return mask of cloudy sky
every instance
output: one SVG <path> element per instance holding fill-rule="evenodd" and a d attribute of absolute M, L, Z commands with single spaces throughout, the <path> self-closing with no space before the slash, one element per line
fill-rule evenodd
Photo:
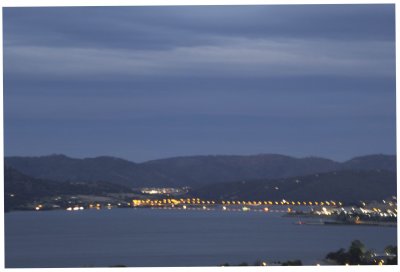
<path fill-rule="evenodd" d="M 3 9 L 4 29 L 4 93 L 5 155 L 42 155 L 60 153 L 75 157 L 90 157 L 102 155 L 116 156 L 139 162 L 152 159 L 174 156 L 204 154 L 244 154 L 277 153 L 296 156 L 322 156 L 343 161 L 354 156 L 373 153 L 395 154 L 395 22 L 394 5 L 322 5 L 318 6 L 236 6 L 202 7 L 7 8 Z"/>

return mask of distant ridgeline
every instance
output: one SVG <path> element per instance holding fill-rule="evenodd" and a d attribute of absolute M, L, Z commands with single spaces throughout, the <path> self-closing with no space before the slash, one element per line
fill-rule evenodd
<path fill-rule="evenodd" d="M 81 159 L 70 158 L 63 155 L 56 155 L 37 157 L 5 157 L 5 193 L 21 192 L 28 198 L 59 194 L 95 194 L 111 192 L 131 192 L 131 188 L 154 187 L 190 187 L 188 195 L 218 199 L 283 199 L 305 200 L 311 197 L 316 200 L 337 199 L 348 201 L 380 199 L 396 195 L 396 155 L 371 155 L 354 158 L 342 163 L 327 159 L 314 157 L 298 158 L 274 154 L 264 154 L 249 156 L 195 156 L 170 158 L 138 163 L 112 157 L 101 157 Z"/>

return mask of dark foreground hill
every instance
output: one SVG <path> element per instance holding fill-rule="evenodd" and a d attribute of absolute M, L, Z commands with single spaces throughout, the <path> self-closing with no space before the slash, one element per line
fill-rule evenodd
<path fill-rule="evenodd" d="M 196 197 L 213 199 L 268 200 L 276 201 L 284 199 L 300 201 L 316 201 L 337 200 L 346 202 L 350 202 L 362 200 L 367 201 L 384 199 L 396 195 L 396 172 L 381 170 L 344 170 L 318 174 L 280 179 L 268 180 L 254 180 L 212 184 L 197 189 L 192 191 L 192 195 Z"/>
<path fill-rule="evenodd" d="M 301 201 L 317 201 L 336 200 L 348 203 L 362 200 L 366 201 L 386 199 L 396 194 L 396 173 L 384 170 L 344 170 L 289 178 L 250 180 L 243 180 L 235 182 L 223 182 L 210 184 L 190 191 L 186 197 L 198 197 L 206 199 L 218 200 L 270 200 L 274 201 L 283 199 Z M 132 193 L 131 189 L 121 185 L 104 182 L 90 182 L 86 183 L 74 182 L 57 182 L 29 177 L 11 168 L 5 167 L 5 210 L 18 209 L 41 199 L 50 197 L 68 195 L 89 195 L 102 196 L 112 193 Z"/>
<path fill-rule="evenodd" d="M 28 176 L 21 173 L 16 170 L 9 167 L 5 167 L 4 189 L 5 197 L 5 210 L 14 209 L 45 197 L 68 195 L 77 195 L 81 194 L 88 195 L 103 195 L 109 193 L 131 192 L 129 188 L 116 184 L 105 182 L 90 182 L 86 183 L 72 182 L 56 182 L 48 180 L 39 179 Z"/>
<path fill-rule="evenodd" d="M 246 179 L 273 179 L 343 170 L 379 170 L 396 171 L 396 156 L 390 155 L 373 155 L 358 157 L 342 163 L 327 159 L 314 157 L 302 158 L 296 158 L 282 155 L 270 154 L 247 156 L 228 156 L 224 155 L 180 157 L 156 160 L 140 163 L 136 163 L 121 159 L 110 157 L 103 157 L 80 159 L 70 158 L 63 155 L 56 155 L 37 157 L 5 157 L 5 164 L 10 166 L 27 175 L 37 178 L 58 181 L 84 181 L 88 182 L 101 180 L 131 187 L 170 186 L 172 187 L 183 186 L 200 187 L 206 184 Z"/>

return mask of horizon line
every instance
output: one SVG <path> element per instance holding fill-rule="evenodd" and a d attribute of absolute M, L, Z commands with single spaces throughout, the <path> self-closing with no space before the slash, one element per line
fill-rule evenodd
<path fill-rule="evenodd" d="M 183 158 L 198 157 L 206 157 L 229 156 L 244 157 L 267 156 L 279 156 L 292 158 L 297 159 L 303 159 L 314 158 L 325 159 L 340 163 L 343 162 L 362 157 L 373 156 L 393 156 L 397 157 L 396 153 L 392 154 L 384 153 L 371 153 L 360 155 L 356 155 L 344 160 L 337 160 L 327 157 L 311 155 L 303 156 L 298 156 L 288 155 L 280 153 L 265 153 L 239 154 L 221 154 L 183 155 L 179 155 L 167 157 L 164 157 L 137 162 L 132 160 L 121 157 L 109 155 L 103 155 L 83 157 L 76 157 L 67 155 L 64 153 L 53 153 L 45 155 L 4 155 L 4 159 L 9 158 L 15 157 L 22 158 L 40 158 L 49 157 L 62 156 L 71 159 L 78 159 L 82 160 L 86 159 L 109 158 L 124 160 L 133 163 L 139 164 L 153 161 Z"/>

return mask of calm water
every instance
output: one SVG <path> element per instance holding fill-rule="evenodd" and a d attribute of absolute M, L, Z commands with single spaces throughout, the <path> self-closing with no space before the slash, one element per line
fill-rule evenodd
<path fill-rule="evenodd" d="M 328 252 L 337 250 L 341 247 L 347 248 L 352 240 L 359 239 L 368 247 L 382 252 L 385 245 L 396 244 L 396 228 L 382 227 L 295 225 L 296 218 L 281 217 L 280 213 L 205 211 L 136 209 L 113 209 L 111 210 L 90 210 L 74 212 L 60 211 L 34 212 L 14 212 L 5 214 L 5 245 L 6 267 L 68 267 L 125 265 L 130 266 L 215 266 L 227 262 L 235 264 L 245 261 L 252 264 L 258 259 L 269 261 L 282 261 L 300 259 L 306 264 L 314 264 L 323 258 Z"/>

